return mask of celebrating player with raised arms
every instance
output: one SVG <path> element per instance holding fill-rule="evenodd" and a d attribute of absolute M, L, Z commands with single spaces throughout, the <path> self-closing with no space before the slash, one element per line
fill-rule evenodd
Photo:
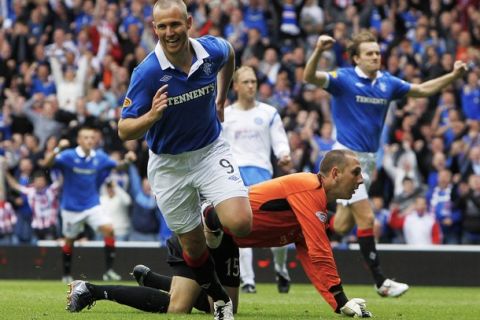
<path fill-rule="evenodd" d="M 372 273 L 378 293 L 382 296 L 396 297 L 408 291 L 408 285 L 394 281 L 385 277 L 381 269 L 373 233 L 374 214 L 369 202 L 367 191 L 370 184 L 375 164 L 376 153 L 379 147 L 381 134 L 384 124 L 386 114 L 391 101 L 407 96 L 414 97 L 427 97 L 436 93 L 463 75 L 466 70 L 466 64 L 460 61 L 455 62 L 453 71 L 445 75 L 420 84 L 411 84 L 380 70 L 381 66 L 380 48 L 375 37 L 372 33 L 365 31 L 354 36 L 348 50 L 355 66 L 354 68 L 340 68 L 331 72 L 317 71 L 317 65 L 323 52 L 332 48 L 335 41 L 331 36 L 321 35 L 318 40 L 314 51 L 308 61 L 305 69 L 304 80 L 327 90 L 332 96 L 332 116 L 337 129 L 337 142 L 332 148 L 337 149 L 348 149 L 356 152 L 360 161 L 365 180 L 365 184 L 358 189 L 350 200 L 337 200 L 337 212 L 334 218 L 334 230 L 339 233 L 347 233 L 353 227 L 353 223 L 357 224 L 357 233 L 360 250 Z"/>

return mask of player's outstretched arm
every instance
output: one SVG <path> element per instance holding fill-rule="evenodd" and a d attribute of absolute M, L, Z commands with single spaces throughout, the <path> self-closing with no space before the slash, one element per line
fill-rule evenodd
<path fill-rule="evenodd" d="M 412 84 L 410 90 L 407 95 L 411 97 L 427 97 L 432 95 L 438 92 L 450 84 L 464 75 L 468 68 L 466 63 L 457 60 L 454 64 L 454 69 L 449 73 L 434 79 L 425 82 L 420 84 Z"/>
<path fill-rule="evenodd" d="M 304 76 L 304 81 L 314 84 L 321 87 L 326 83 L 327 77 L 324 72 L 317 72 L 317 68 L 319 60 L 323 51 L 328 50 L 332 47 L 335 42 L 335 39 L 326 35 L 322 35 L 318 38 L 316 46 L 305 67 Z"/>
<path fill-rule="evenodd" d="M 118 132 L 120 139 L 125 140 L 133 140 L 137 139 L 141 137 L 148 131 L 150 127 L 162 117 L 164 111 L 168 105 L 168 95 L 167 93 L 168 85 L 164 85 L 158 89 L 155 95 L 152 100 L 152 105 L 150 110 L 141 116 L 137 118 L 130 118 L 120 119 L 118 126 Z"/>

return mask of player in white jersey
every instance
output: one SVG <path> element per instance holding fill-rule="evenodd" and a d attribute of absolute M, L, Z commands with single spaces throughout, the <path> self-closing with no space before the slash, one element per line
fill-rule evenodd
<path fill-rule="evenodd" d="M 237 95 L 237 100 L 230 106 L 225 109 L 225 117 L 222 135 L 230 143 L 233 155 L 238 165 L 244 184 L 248 186 L 271 179 L 273 174 L 273 169 L 270 157 L 272 148 L 280 166 L 287 166 L 291 164 L 290 149 L 287 136 L 280 117 L 276 109 L 272 106 L 255 100 L 257 89 L 257 78 L 254 71 L 251 67 L 244 66 L 235 71 L 233 78 L 233 85 Z M 248 293 L 256 293 L 251 248 L 241 248 L 240 253 L 240 274 L 242 282 L 242 291 Z M 274 255 L 274 263 L 279 292 L 284 293 L 288 292 L 290 279 L 286 265 L 287 253 L 287 247 L 271 248 Z"/>
<path fill-rule="evenodd" d="M 316 71 L 322 52 L 332 48 L 335 41 L 332 37 L 325 35 L 319 37 L 314 51 L 308 61 L 305 69 L 304 80 L 326 89 L 332 96 L 332 116 L 337 129 L 337 142 L 335 149 L 349 149 L 357 152 L 362 166 L 365 182 L 354 194 L 350 200 L 337 200 L 337 212 L 333 223 L 335 231 L 341 233 L 349 232 L 355 222 L 358 227 L 357 234 L 361 252 L 370 269 L 375 281 L 376 290 L 382 296 L 398 296 L 408 291 L 408 285 L 391 280 L 386 278 L 381 270 L 374 240 L 373 233 L 374 214 L 369 202 L 367 191 L 375 165 L 375 154 L 379 148 L 380 138 L 389 104 L 393 100 L 399 99 L 406 96 L 415 97 L 427 97 L 435 94 L 463 75 L 467 68 L 466 64 L 460 61 L 455 62 L 453 71 L 445 75 L 420 84 L 411 84 L 393 76 L 386 72 L 381 70 L 381 61 L 380 48 L 374 35 L 366 30 L 354 36 L 349 51 L 356 68 L 340 68 L 331 72 Z"/>

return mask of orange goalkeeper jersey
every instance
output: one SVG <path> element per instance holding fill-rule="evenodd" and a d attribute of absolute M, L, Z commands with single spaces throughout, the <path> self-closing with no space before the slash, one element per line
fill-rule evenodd
<path fill-rule="evenodd" d="M 251 186 L 249 192 L 249 198 L 253 213 L 252 232 L 246 237 L 233 237 L 239 247 L 276 247 L 295 242 L 298 256 L 306 273 L 316 288 L 331 306 L 336 310 L 336 303 L 329 289 L 338 286 L 341 282 L 336 268 L 330 243 L 326 233 L 327 213 L 327 203 L 326 194 L 318 175 L 310 173 L 296 173 L 269 180 L 259 184 Z"/>

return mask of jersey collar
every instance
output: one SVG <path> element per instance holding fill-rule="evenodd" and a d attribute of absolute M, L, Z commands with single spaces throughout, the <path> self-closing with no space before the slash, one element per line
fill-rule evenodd
<path fill-rule="evenodd" d="M 354 69 L 358 77 L 359 76 L 361 78 L 369 79 L 367 75 L 357 66 Z M 384 74 L 380 71 L 377 71 L 376 76 L 376 78 L 372 81 L 374 82 Z"/>
<path fill-rule="evenodd" d="M 191 66 L 189 76 L 200 67 L 203 63 L 203 59 L 204 59 L 210 56 L 209 54 L 198 40 L 189 37 L 189 40 L 195 53 L 197 61 Z M 169 68 L 174 69 L 176 68 L 167 58 L 161 46 L 159 41 L 158 41 L 154 51 L 163 71 Z"/>
<path fill-rule="evenodd" d="M 76 154 L 80 157 L 82 158 L 86 158 L 87 160 L 94 157 L 96 155 L 96 151 L 92 149 L 90 152 L 89 156 L 87 159 L 86 154 L 80 146 L 77 146 L 75 149 Z"/>

